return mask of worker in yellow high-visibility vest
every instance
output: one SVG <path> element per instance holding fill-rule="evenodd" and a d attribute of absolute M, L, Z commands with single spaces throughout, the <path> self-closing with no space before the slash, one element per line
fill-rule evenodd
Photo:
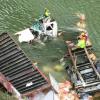
<path fill-rule="evenodd" d="M 78 38 L 78 42 L 76 46 L 76 47 L 81 48 L 85 48 L 86 46 L 86 40 L 84 39 Z"/>
<path fill-rule="evenodd" d="M 46 17 L 50 17 L 50 13 L 48 9 L 46 7 L 45 9 L 44 16 Z"/>

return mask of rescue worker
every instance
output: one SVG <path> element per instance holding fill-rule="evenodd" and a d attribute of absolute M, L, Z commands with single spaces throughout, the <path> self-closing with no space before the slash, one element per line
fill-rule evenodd
<path fill-rule="evenodd" d="M 71 41 L 66 41 L 67 45 L 72 48 L 74 49 L 81 48 L 85 48 L 86 46 L 87 39 L 88 37 L 86 33 L 87 32 L 82 32 L 78 37 L 78 43 L 76 45 Z"/>
<path fill-rule="evenodd" d="M 78 38 L 78 42 L 76 46 L 78 48 L 85 48 L 86 46 L 86 40 L 82 38 Z"/>
<path fill-rule="evenodd" d="M 44 16 L 46 17 L 50 17 L 50 13 L 48 9 L 46 7 L 45 9 Z"/>
<path fill-rule="evenodd" d="M 78 37 L 78 43 L 76 45 L 71 41 L 66 41 L 67 45 L 71 48 L 74 49 L 81 48 L 85 48 L 86 46 L 86 41 L 85 40 Z"/>
<path fill-rule="evenodd" d="M 81 48 L 85 48 L 86 46 L 86 45 L 88 38 L 88 34 L 86 32 L 82 31 L 80 35 L 78 37 L 78 41 L 77 46 Z"/>
<path fill-rule="evenodd" d="M 87 41 L 88 36 L 86 32 L 81 32 L 81 33 L 78 37 L 81 39 L 85 39 L 83 40 Z"/>

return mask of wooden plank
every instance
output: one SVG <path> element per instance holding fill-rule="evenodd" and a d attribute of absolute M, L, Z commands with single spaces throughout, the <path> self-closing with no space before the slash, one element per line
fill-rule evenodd
<path fill-rule="evenodd" d="M 89 56 L 88 52 L 86 48 L 84 48 L 84 49 L 89 60 L 92 66 L 92 67 L 97 75 L 100 80 L 100 75 L 95 67 L 95 66 Z"/>
<path fill-rule="evenodd" d="M 79 72 L 76 65 L 76 62 L 71 52 L 71 50 L 68 46 L 68 50 L 71 58 L 76 71 L 78 74 L 84 86 L 86 84 L 82 76 Z"/>

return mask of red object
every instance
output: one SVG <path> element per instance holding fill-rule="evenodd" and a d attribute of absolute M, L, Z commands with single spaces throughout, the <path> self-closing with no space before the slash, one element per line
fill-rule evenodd
<path fill-rule="evenodd" d="M 12 85 L 10 82 L 8 82 L 4 75 L 1 73 L 0 74 L 0 83 L 6 88 L 8 92 L 12 93 L 13 92 Z"/>

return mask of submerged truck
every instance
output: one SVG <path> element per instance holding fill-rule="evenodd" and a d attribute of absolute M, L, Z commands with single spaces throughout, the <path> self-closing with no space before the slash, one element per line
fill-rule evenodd
<path fill-rule="evenodd" d="M 23 30 L 16 33 L 14 34 L 17 35 L 18 35 L 18 40 L 20 43 L 25 42 L 29 42 L 35 40 L 42 40 L 40 41 L 47 40 L 48 39 L 57 37 L 57 22 L 53 19 L 52 19 L 49 17 L 45 18 L 43 18 L 35 19 L 33 22 L 32 26 Z"/>

